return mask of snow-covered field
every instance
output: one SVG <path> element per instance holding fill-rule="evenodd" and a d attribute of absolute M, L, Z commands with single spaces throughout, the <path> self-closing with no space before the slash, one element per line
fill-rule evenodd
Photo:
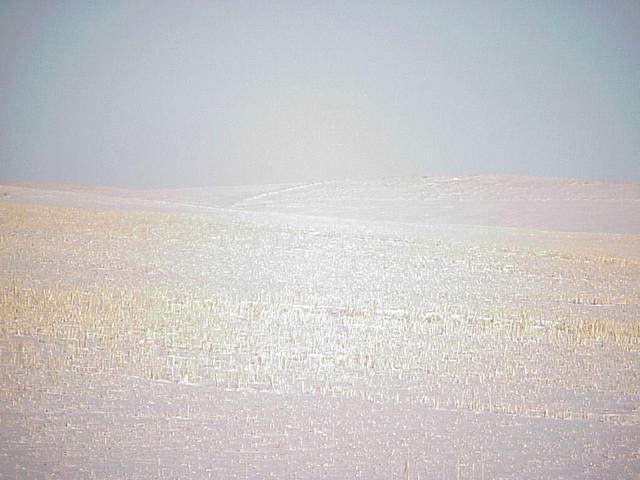
<path fill-rule="evenodd" d="M 284 478 L 441 479 L 638 478 L 640 474 L 640 185 L 564 179 L 508 177 L 463 177 L 459 178 L 397 178 L 372 181 L 335 181 L 310 184 L 139 191 L 46 185 L 1 185 L 0 193 L 0 478 Z"/>

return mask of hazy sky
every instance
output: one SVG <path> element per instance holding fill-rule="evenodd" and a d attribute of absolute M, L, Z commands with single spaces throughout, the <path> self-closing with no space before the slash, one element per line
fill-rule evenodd
<path fill-rule="evenodd" d="M 173 1 L 38 2 L 0 1 L 0 181 L 45 181 L 150 187 L 289 182 L 396 175 L 450 175 L 488 173 L 594 177 L 640 181 L 640 1 L 584 1 L 300 2 L 205 2 Z"/>

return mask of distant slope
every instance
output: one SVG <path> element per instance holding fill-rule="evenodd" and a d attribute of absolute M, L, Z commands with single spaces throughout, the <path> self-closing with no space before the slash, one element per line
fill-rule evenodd
<path fill-rule="evenodd" d="M 423 224 L 445 224 L 514 227 L 561 231 L 621 233 L 640 233 L 640 184 L 603 182 L 559 178 L 474 176 L 455 178 L 425 177 L 316 183 L 304 188 L 287 189 L 267 195 L 262 195 L 242 201 L 236 207 L 251 210 L 318 216 L 404 222 Z"/>
<path fill-rule="evenodd" d="M 512 227 L 554 231 L 640 234 L 640 183 L 620 183 L 561 178 L 498 176 L 471 176 L 467 177 L 416 177 L 350 181 L 346 180 L 297 184 L 157 190 L 133 190 L 52 185 L 0 185 L 0 198 L 26 203 L 140 210 L 185 210 L 189 211 L 224 210 L 300 215 L 305 216 L 434 225 L 470 225 Z"/>
<path fill-rule="evenodd" d="M 276 191 L 293 185 L 262 185 L 232 186 L 142 190 L 57 184 L 15 184 L 0 185 L 0 199 L 27 204 L 44 204 L 52 206 L 100 208 L 147 211 L 161 211 L 217 209 L 226 209 L 243 199 L 256 197 L 262 194 Z"/>

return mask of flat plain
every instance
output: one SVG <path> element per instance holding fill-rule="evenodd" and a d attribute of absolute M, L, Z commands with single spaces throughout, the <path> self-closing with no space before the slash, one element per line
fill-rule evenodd
<path fill-rule="evenodd" d="M 465 177 L 457 178 L 399 178 L 302 184 L 141 191 L 55 185 L 0 185 L 0 478 L 138 478 L 445 479 L 638 478 L 640 474 L 640 185 L 564 179 L 509 177 Z"/>

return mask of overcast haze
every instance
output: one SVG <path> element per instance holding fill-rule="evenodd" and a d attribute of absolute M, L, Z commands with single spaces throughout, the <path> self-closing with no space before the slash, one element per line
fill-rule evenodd
<path fill-rule="evenodd" d="M 399 175 L 520 174 L 640 180 L 640 4 L 636 2 L 413 2 L 3 2 L 0 7 L 0 181 L 61 182 L 136 187 L 158 187 L 290 182 Z"/>

